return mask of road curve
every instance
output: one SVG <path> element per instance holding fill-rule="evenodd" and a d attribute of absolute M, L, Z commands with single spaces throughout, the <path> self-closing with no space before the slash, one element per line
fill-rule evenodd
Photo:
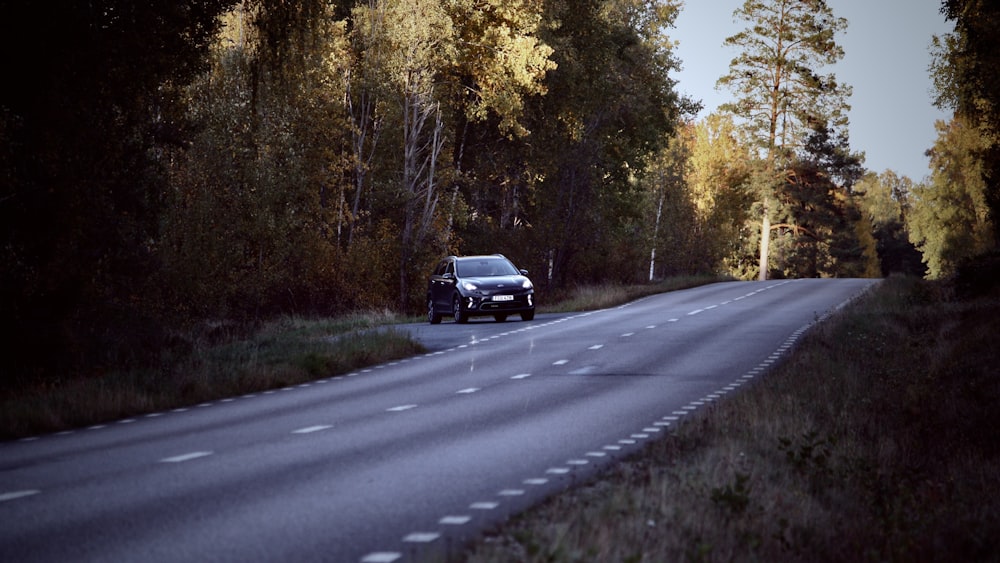
<path fill-rule="evenodd" d="M 634 451 L 690 413 L 737 390 L 779 360 L 812 324 L 869 287 L 873 280 L 786 280 L 724 283 L 645 298 L 618 308 L 567 315 L 539 315 L 534 321 L 402 326 L 430 348 L 427 354 L 304 385 L 142 416 L 86 429 L 0 444 L 0 561 L 409 561 L 456 548 L 492 525 Z"/>

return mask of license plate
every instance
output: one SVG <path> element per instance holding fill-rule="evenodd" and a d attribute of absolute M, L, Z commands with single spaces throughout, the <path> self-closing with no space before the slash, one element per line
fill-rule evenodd
<path fill-rule="evenodd" d="M 514 297 L 515 296 L 509 295 L 496 295 L 492 296 L 492 301 L 513 301 Z"/>

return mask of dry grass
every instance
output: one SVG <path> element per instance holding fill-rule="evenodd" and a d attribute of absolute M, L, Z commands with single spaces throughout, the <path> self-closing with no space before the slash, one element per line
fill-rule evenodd
<path fill-rule="evenodd" d="M 9 439 L 91 425 L 144 413 L 184 406 L 236 395 L 297 384 L 412 355 L 423 350 L 405 334 L 391 330 L 371 330 L 399 321 L 392 313 L 378 311 L 322 320 L 284 318 L 250 331 L 234 325 L 218 324 L 175 337 L 173 347 L 155 367 L 47 382 L 25 389 L 9 391 L 0 398 L 0 439 Z"/>
<path fill-rule="evenodd" d="M 914 280 L 890 279 L 862 302 L 811 331 L 790 359 L 746 390 L 717 403 L 591 485 L 554 498 L 486 538 L 461 558 L 472 562 L 523 561 L 1000 561 L 1000 370 L 1000 355 L 994 341 L 1000 333 L 1000 300 L 956 301 L 943 296 L 937 286 Z"/>

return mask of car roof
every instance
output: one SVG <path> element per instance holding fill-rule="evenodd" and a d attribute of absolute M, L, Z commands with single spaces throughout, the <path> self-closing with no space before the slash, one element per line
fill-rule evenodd
<path fill-rule="evenodd" d="M 453 256 L 449 257 L 458 260 L 473 260 L 487 258 L 497 258 L 506 259 L 505 255 L 499 254 L 493 254 L 491 255 L 480 255 L 458 256 Z"/>

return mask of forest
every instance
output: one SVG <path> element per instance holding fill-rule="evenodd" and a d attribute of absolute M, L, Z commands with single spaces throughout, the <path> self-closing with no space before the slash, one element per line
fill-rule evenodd
<path fill-rule="evenodd" d="M 329 316 L 373 308 L 420 314 L 426 307 L 426 274 L 446 254 L 503 253 L 531 273 L 541 302 L 577 285 L 644 282 L 700 272 L 750 280 L 789 277 L 878 277 L 897 273 L 943 279 L 996 248 L 1000 194 L 1000 86 L 995 72 L 1000 9 L 985 0 L 944 0 L 941 16 L 955 23 L 954 33 L 932 39 L 937 103 L 954 114 L 928 150 L 928 178 L 919 183 L 890 171 L 870 171 L 848 140 L 849 87 L 828 70 L 844 55 L 834 38 L 850 24 L 820 0 L 747 0 L 735 15 L 747 28 L 725 42 L 739 53 L 719 82 L 733 102 L 698 120 L 699 102 L 677 92 L 671 29 L 684 3 L 672 0 L 176 0 L 45 3 L 11 0 L 0 7 L 6 82 L 0 98 L 0 320 L 3 324 L 3 386 L 125 367 L 159 356 L 179 329 L 229 322 L 248 326 L 282 315 Z"/>

